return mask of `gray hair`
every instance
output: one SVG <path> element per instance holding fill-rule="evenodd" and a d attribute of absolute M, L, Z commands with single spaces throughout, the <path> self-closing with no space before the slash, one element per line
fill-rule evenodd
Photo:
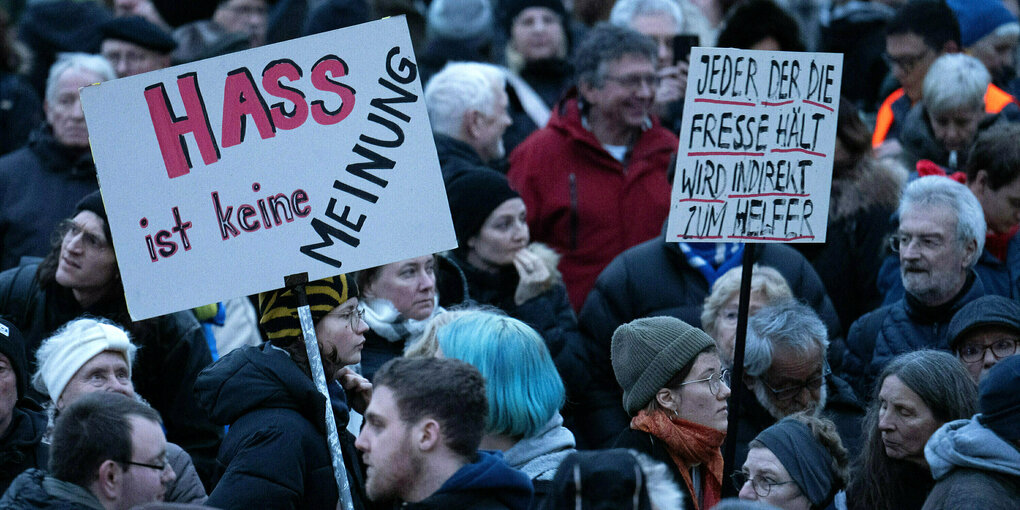
<path fill-rule="evenodd" d="M 472 62 L 451 62 L 430 79 L 424 91 L 424 97 L 432 128 L 434 132 L 456 137 L 460 134 L 464 114 L 470 111 L 477 111 L 489 114 L 493 111 L 496 99 L 495 88 L 505 88 L 506 80 L 504 72 L 494 65 Z"/>
<path fill-rule="evenodd" d="M 601 23 L 591 29 L 578 47 L 574 58 L 575 70 L 575 77 L 578 84 L 585 83 L 595 87 L 602 87 L 604 83 L 605 66 L 609 63 L 630 55 L 646 58 L 655 65 L 657 61 L 657 48 L 654 42 L 648 37 L 628 27 L 619 27 L 605 23 Z"/>
<path fill-rule="evenodd" d="M 742 267 L 736 267 L 729 270 L 716 280 L 712 286 L 711 293 L 705 299 L 701 316 L 701 323 L 703 331 L 713 336 L 720 311 L 727 301 L 739 293 L 742 280 Z M 792 291 L 785 279 L 780 272 L 772 267 L 753 264 L 751 280 L 751 293 L 759 292 L 765 299 L 767 304 L 784 299 L 789 299 L 793 297 Z"/>
<path fill-rule="evenodd" d="M 116 78 L 116 74 L 113 68 L 105 58 L 99 55 L 83 53 L 60 53 L 57 60 L 50 68 L 46 84 L 45 95 L 45 100 L 51 102 L 55 101 L 56 97 L 57 82 L 65 72 L 74 69 L 86 71 L 96 75 L 103 81 L 108 81 Z"/>
<path fill-rule="evenodd" d="M 759 377 L 766 373 L 772 364 L 774 350 L 779 347 L 787 347 L 800 354 L 805 354 L 814 346 L 819 346 L 824 361 L 829 343 L 825 326 L 813 309 L 793 299 L 789 299 L 763 308 L 748 320 L 744 365 L 745 372 L 752 377 Z"/>
<path fill-rule="evenodd" d="M 943 209 L 950 208 L 955 212 L 957 223 L 957 237 L 962 247 L 972 240 L 977 242 L 977 250 L 969 266 L 973 268 L 984 249 L 987 228 L 981 205 L 971 191 L 964 185 L 943 176 L 927 176 L 915 180 L 906 187 L 901 198 L 897 213 L 901 217 L 914 207 L 922 205 Z"/>
<path fill-rule="evenodd" d="M 621 27 L 629 27 L 635 17 L 645 15 L 658 15 L 667 14 L 673 18 L 678 31 L 683 27 L 683 17 L 681 9 L 675 0 L 618 0 L 613 7 L 609 16 L 610 24 Z"/>
<path fill-rule="evenodd" d="M 923 81 L 923 102 L 929 113 L 936 115 L 962 109 L 973 111 L 984 110 L 985 105 L 984 98 L 988 86 L 991 82 L 991 75 L 981 61 L 974 57 L 963 54 L 945 54 L 936 59 L 929 69 Z"/>

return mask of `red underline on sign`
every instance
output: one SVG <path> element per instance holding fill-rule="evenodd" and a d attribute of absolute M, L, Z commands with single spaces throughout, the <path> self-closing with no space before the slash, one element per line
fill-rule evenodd
<path fill-rule="evenodd" d="M 777 241 L 790 241 L 804 239 L 814 239 L 816 236 L 798 236 L 786 238 L 780 237 L 767 237 L 745 236 L 731 236 L 726 237 L 730 239 L 754 240 Z"/>
<path fill-rule="evenodd" d="M 791 100 L 787 100 L 789 101 L 779 102 L 769 102 L 763 101 L 761 104 L 764 106 L 781 106 L 793 103 L 795 101 Z"/>
<path fill-rule="evenodd" d="M 712 203 L 724 203 L 724 200 L 713 199 L 709 199 L 687 198 L 677 200 L 680 202 L 689 202 Z"/>
<path fill-rule="evenodd" d="M 746 102 L 732 101 L 720 100 L 704 98 L 697 98 L 693 101 L 697 103 L 700 102 L 705 103 L 718 104 L 738 106 L 751 106 L 749 107 L 757 106 L 752 102 Z"/>
<path fill-rule="evenodd" d="M 811 155 L 821 157 L 825 157 L 825 154 L 818 152 L 810 151 L 805 149 L 799 148 L 790 148 L 788 149 L 771 149 L 771 152 L 777 153 L 799 152 Z"/>
<path fill-rule="evenodd" d="M 738 194 L 728 195 L 727 198 L 753 198 L 773 196 L 792 197 L 809 197 L 810 195 L 806 194 L 786 193 L 774 192 L 769 193 L 747 194 Z"/>
<path fill-rule="evenodd" d="M 697 236 L 685 235 L 681 234 L 676 236 L 678 237 L 676 238 L 685 239 L 721 239 L 724 237 L 720 236 Z"/>
<path fill-rule="evenodd" d="M 831 112 L 835 112 L 833 108 L 823 104 L 808 100 L 803 100 L 804 103 L 819 107 L 827 110 Z"/>
<path fill-rule="evenodd" d="M 728 152 L 688 152 L 687 157 L 708 156 L 764 156 L 764 153 L 760 152 L 735 152 L 732 151 Z"/>

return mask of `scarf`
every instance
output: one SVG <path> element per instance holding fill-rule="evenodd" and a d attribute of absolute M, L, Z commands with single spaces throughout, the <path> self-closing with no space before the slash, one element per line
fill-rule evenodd
<path fill-rule="evenodd" d="M 675 417 L 670 417 L 663 411 L 648 412 L 642 409 L 631 421 L 630 428 L 648 433 L 664 442 L 669 454 L 682 476 L 685 484 L 691 495 L 695 510 L 714 507 L 721 499 L 721 488 L 723 472 L 723 460 L 720 449 L 726 434 L 711 428 Z M 704 477 L 703 501 L 697 501 L 697 492 L 693 486 L 690 467 L 699 464 L 704 466 L 710 476 Z"/>
<path fill-rule="evenodd" d="M 719 277 L 732 268 L 740 266 L 742 262 L 743 248 L 743 243 L 691 243 L 681 242 L 677 244 L 687 259 L 689 265 L 699 270 L 705 277 L 710 288 Z"/>
<path fill-rule="evenodd" d="M 1005 262 L 1007 257 L 1009 243 L 1020 229 L 1020 225 L 1015 225 L 1009 232 L 999 234 L 989 231 L 986 235 L 985 249 L 994 256 L 1001 262 Z"/>
<path fill-rule="evenodd" d="M 405 319 L 389 300 L 381 298 L 366 298 L 361 301 L 361 307 L 364 312 L 364 320 L 373 332 L 390 342 L 406 341 L 405 345 L 411 344 L 420 337 L 429 319 L 444 310 L 438 306 L 438 295 L 436 295 L 433 313 L 424 320 Z"/>

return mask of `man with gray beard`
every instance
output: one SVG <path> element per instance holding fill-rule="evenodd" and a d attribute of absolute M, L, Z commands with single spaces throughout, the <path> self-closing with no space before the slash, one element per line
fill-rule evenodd
<path fill-rule="evenodd" d="M 761 431 L 793 413 L 807 411 L 831 419 L 836 425 L 844 445 L 852 457 L 859 451 L 860 435 L 860 422 L 864 414 L 864 407 L 849 385 L 833 373 L 826 360 L 829 343 L 826 327 L 813 309 L 791 298 L 763 308 L 749 318 L 745 351 L 743 382 L 748 390 L 739 403 L 736 455 L 734 465 L 742 466 L 748 452 L 748 444 Z"/>
<path fill-rule="evenodd" d="M 986 223 L 980 202 L 966 186 L 943 176 L 927 176 L 911 182 L 903 193 L 898 210 L 899 228 L 891 237 L 890 248 L 899 255 L 901 281 L 906 294 L 903 298 L 860 317 L 849 330 L 843 368 L 845 376 L 858 394 L 865 398 L 872 398 L 875 377 L 892 358 L 899 354 L 923 348 L 949 350 L 948 326 L 956 312 L 968 303 L 986 294 L 985 287 L 973 269 L 983 251 L 986 237 Z"/>

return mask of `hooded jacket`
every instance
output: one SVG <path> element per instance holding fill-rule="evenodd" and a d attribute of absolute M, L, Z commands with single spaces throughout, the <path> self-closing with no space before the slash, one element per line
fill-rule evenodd
<path fill-rule="evenodd" d="M 957 420 L 945 424 L 932 435 L 925 448 L 925 455 L 936 483 L 925 503 L 923 510 L 937 510 L 959 508 L 978 508 L 992 510 L 1014 509 L 1020 501 L 1020 450 L 980 424 L 976 418 Z"/>
<path fill-rule="evenodd" d="M 497 509 L 526 510 L 532 498 L 532 484 L 525 474 L 508 466 L 498 452 L 478 451 L 476 461 L 463 466 L 456 472 L 434 493 L 420 502 L 405 504 L 402 508 L 406 510 L 444 510 L 448 509 L 481 510 Z"/>
<path fill-rule="evenodd" d="M 236 349 L 202 371 L 195 383 L 195 398 L 215 424 L 230 425 L 216 459 L 223 472 L 206 505 L 226 510 L 259 508 L 296 509 L 335 509 L 340 498 L 326 440 L 324 397 L 317 391 L 311 377 L 301 370 L 286 351 L 267 344 Z M 355 509 L 365 508 L 364 475 L 351 434 L 346 428 L 350 413 L 343 391 L 334 381 L 330 386 L 330 402 L 333 406 Z"/>
<path fill-rule="evenodd" d="M 312 379 L 301 370 L 286 351 L 267 344 L 237 348 L 201 372 L 195 384 L 195 396 L 200 407 L 206 410 L 214 423 L 230 426 L 216 459 L 223 472 L 206 505 L 218 508 L 248 510 L 255 508 L 294 509 L 335 509 L 339 496 L 326 437 L 325 398 L 318 392 Z M 331 383 L 331 399 L 355 509 L 365 508 L 364 473 L 353 445 L 354 439 L 346 429 L 349 413 L 344 394 L 337 384 Z"/>
<path fill-rule="evenodd" d="M 31 133 L 27 145 L 0 158 L 0 271 L 17 266 L 23 256 L 43 257 L 51 250 L 51 235 L 61 221 L 72 216 L 79 200 L 98 189 L 96 170 L 89 151 L 73 150 L 60 145 L 54 137 L 51 128 L 44 124 Z"/>
<path fill-rule="evenodd" d="M 534 132 L 511 153 L 508 177 L 511 185 L 522 197 L 527 207 L 527 220 L 533 241 L 546 243 L 563 256 L 559 266 L 574 310 L 579 310 L 599 274 L 615 257 L 626 249 L 656 236 L 669 211 L 671 187 L 667 177 L 671 156 L 676 152 L 679 140 L 653 117 L 629 148 L 623 163 L 610 155 L 592 132 L 585 128 L 576 95 L 569 95 L 554 108 L 547 126 Z"/>

